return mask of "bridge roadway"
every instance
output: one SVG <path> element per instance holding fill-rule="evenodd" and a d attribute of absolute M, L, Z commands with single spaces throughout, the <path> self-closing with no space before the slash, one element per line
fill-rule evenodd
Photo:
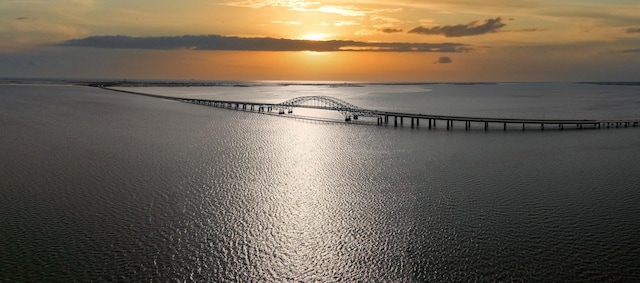
<path fill-rule="evenodd" d="M 576 129 L 595 129 L 606 128 L 639 127 L 640 119 L 601 120 L 549 119 L 494 118 L 419 114 L 363 109 L 342 100 L 331 97 L 319 96 L 309 96 L 299 97 L 280 103 L 270 103 L 218 100 L 200 99 L 166 96 L 129 91 L 111 88 L 98 85 L 102 89 L 158 98 L 174 100 L 182 102 L 214 107 L 262 113 L 270 112 L 277 110 L 279 114 L 292 113 L 292 108 L 305 108 L 338 111 L 345 115 L 345 121 L 362 117 L 377 117 L 377 125 L 388 125 L 392 118 L 394 126 L 404 126 L 404 119 L 410 120 L 411 129 L 420 127 L 420 120 L 426 120 L 430 129 L 435 129 L 438 123 L 445 123 L 447 131 L 454 128 L 454 122 L 464 123 L 465 130 L 471 129 L 473 124 L 479 125 L 488 131 L 491 125 L 497 125 L 504 130 L 511 129 L 515 126 L 524 130 L 528 129 L 532 126 L 544 131 L 546 127 L 555 126 L 562 131 L 566 127 Z M 312 101 L 312 105 L 303 104 Z"/>

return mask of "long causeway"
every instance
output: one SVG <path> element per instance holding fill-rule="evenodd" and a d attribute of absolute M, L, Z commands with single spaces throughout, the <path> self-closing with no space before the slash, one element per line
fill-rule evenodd
<path fill-rule="evenodd" d="M 410 126 L 412 128 L 419 128 L 421 124 L 429 129 L 440 127 L 450 130 L 455 126 L 469 130 L 473 128 L 478 128 L 486 130 L 493 129 L 507 130 L 516 129 L 526 130 L 531 129 L 543 130 L 548 129 L 593 129 L 638 127 L 640 119 L 604 120 L 592 120 L 586 119 L 582 120 L 560 119 L 521 119 L 434 115 L 405 113 L 373 110 L 360 108 L 340 99 L 324 96 L 306 96 L 294 98 L 281 103 L 268 103 L 199 99 L 165 96 L 116 89 L 98 85 L 94 85 L 103 89 L 151 97 L 174 100 L 187 103 L 243 111 L 261 113 L 277 113 L 281 115 L 293 113 L 293 108 L 306 108 L 338 111 L 344 115 L 347 122 L 364 117 L 373 117 L 377 119 L 377 125 L 392 125 L 396 127 Z"/>

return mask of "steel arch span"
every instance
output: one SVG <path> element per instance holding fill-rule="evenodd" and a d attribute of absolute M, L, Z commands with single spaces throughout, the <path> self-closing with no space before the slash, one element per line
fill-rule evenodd
<path fill-rule="evenodd" d="M 297 97 L 283 102 L 276 105 L 276 108 L 283 109 L 290 109 L 294 107 L 312 108 L 316 109 L 335 110 L 348 117 L 354 116 L 357 120 L 357 116 L 362 116 L 377 117 L 377 114 L 370 110 L 364 109 L 340 99 L 328 96 L 303 96 L 301 97 Z"/>

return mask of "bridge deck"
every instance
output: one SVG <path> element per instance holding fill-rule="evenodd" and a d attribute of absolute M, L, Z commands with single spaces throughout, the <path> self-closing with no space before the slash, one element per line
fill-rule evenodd
<path fill-rule="evenodd" d="M 239 101 L 199 99 L 165 96 L 122 90 L 99 86 L 103 89 L 157 98 L 161 98 L 202 105 L 236 110 L 264 112 L 294 108 L 304 108 L 328 110 L 333 110 L 364 117 L 377 117 L 377 125 L 388 125 L 392 117 L 394 126 L 403 126 L 405 118 L 410 119 L 411 127 L 419 127 L 421 120 L 428 120 L 428 129 L 435 128 L 438 122 L 445 122 L 447 130 L 453 128 L 455 122 L 464 122 L 465 129 L 472 129 L 472 123 L 479 123 L 484 126 L 485 131 L 489 129 L 489 125 L 501 125 L 504 130 L 511 128 L 515 125 L 521 126 L 524 131 L 533 125 L 544 131 L 546 125 L 554 125 L 563 130 L 565 126 L 579 129 L 588 128 L 635 127 L 639 126 L 640 119 L 593 120 L 585 119 L 581 120 L 573 119 L 538 119 L 504 118 L 457 116 L 418 114 L 373 110 L 358 108 L 350 104 L 344 105 L 339 104 L 342 100 L 335 99 L 338 103 L 327 106 L 317 105 L 287 104 L 300 98 L 293 99 L 283 103 L 270 103 Z"/>

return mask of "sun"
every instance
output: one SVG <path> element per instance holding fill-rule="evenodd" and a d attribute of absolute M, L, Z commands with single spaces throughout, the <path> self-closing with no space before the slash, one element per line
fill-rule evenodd
<path fill-rule="evenodd" d="M 306 40 L 318 41 L 323 40 L 326 38 L 327 38 L 328 35 L 324 34 L 313 33 L 311 34 L 307 34 L 303 36 L 303 39 Z"/>

